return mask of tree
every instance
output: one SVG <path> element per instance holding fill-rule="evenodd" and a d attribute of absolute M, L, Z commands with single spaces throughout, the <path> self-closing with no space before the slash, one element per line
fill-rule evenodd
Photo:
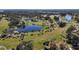
<path fill-rule="evenodd" d="M 16 50 L 32 50 L 33 47 L 32 42 L 33 41 L 27 41 L 29 42 L 22 41 L 16 48 Z"/>
<path fill-rule="evenodd" d="M 24 29 L 25 27 L 25 23 L 26 22 L 22 21 L 22 24 L 21 24 Z"/>

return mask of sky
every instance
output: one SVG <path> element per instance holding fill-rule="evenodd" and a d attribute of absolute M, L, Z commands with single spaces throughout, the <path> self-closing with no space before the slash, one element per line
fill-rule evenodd
<path fill-rule="evenodd" d="M 79 0 L 0 0 L 0 9 L 63 9 L 61 8 L 66 9 L 78 9 L 79 2 L 77 1 Z"/>

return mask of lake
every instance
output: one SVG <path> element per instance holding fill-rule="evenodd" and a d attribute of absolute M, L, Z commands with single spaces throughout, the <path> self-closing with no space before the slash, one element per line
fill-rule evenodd
<path fill-rule="evenodd" d="M 32 25 L 28 25 L 30 26 L 25 26 L 23 29 L 23 27 L 16 29 L 16 31 L 21 32 L 34 32 L 39 31 L 43 29 L 42 26 Z"/>

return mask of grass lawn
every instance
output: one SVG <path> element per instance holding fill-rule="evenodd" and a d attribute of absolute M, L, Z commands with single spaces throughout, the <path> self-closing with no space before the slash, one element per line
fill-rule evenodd
<path fill-rule="evenodd" d="M 0 23 L 0 34 L 3 33 L 4 30 L 8 28 L 8 23 L 10 23 L 6 20 L 1 20 Z"/>
<path fill-rule="evenodd" d="M 4 40 L 0 40 L 0 44 L 1 46 L 5 46 L 7 49 L 16 48 L 16 46 L 20 43 L 18 39 L 12 38 L 8 38 Z"/>
<path fill-rule="evenodd" d="M 36 22 L 27 22 L 29 21 L 25 22 L 26 25 L 30 25 L 34 24 L 38 25 L 42 25 L 43 22 L 42 21 Z"/>

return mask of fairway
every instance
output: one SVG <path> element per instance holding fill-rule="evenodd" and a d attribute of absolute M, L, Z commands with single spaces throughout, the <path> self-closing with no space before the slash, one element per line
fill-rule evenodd
<path fill-rule="evenodd" d="M 27 36 L 27 32 L 24 38 L 24 42 L 25 41 L 33 40 L 33 47 L 34 45 L 33 49 L 37 49 L 38 50 L 44 48 L 43 44 L 45 41 L 56 40 L 58 41 L 62 39 L 61 35 L 62 33 L 62 32 L 61 28 L 55 28 L 57 29 L 51 32 L 46 32 L 45 34 L 45 31 L 43 35 L 37 35 L 42 33 L 37 32 L 33 33 L 31 32 L 30 34 L 29 32 Z M 22 41 L 18 38 L 4 38 L 4 41 L 2 38 L 0 41 L 0 45 L 5 46 L 7 49 L 16 48 L 16 46 Z M 1 28 L 0 32 L 1 34 L 3 30 L 7 28 L 8 28 L 8 22 L 6 20 L 2 20 L 0 24 L 3 24 L 1 25 L 0 26 L 0 30 Z M 33 34 L 33 36 L 30 35 Z M 40 22 L 39 21 L 39 23 L 40 23 Z"/>

